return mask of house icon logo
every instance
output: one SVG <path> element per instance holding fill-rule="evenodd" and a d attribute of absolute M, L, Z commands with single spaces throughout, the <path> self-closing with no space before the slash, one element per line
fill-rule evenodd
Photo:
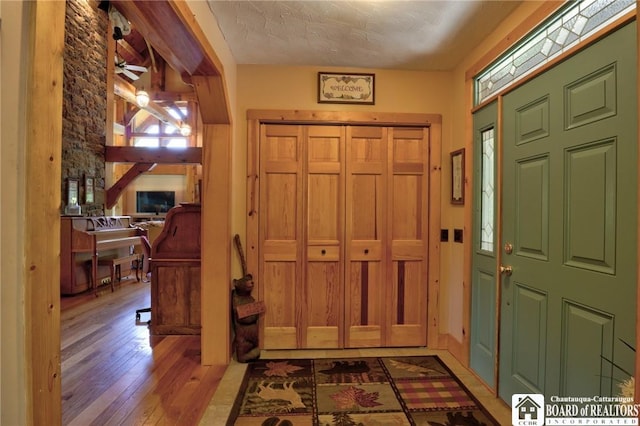
<path fill-rule="evenodd" d="M 544 425 L 544 395 L 540 394 L 512 394 L 512 422 L 513 426 L 540 426 Z"/>

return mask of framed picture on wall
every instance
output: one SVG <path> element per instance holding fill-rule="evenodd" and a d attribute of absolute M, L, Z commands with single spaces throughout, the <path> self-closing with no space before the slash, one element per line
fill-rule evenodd
<path fill-rule="evenodd" d="M 95 202 L 94 193 L 94 178 L 91 176 L 85 176 L 85 204 L 90 204 Z"/>
<path fill-rule="evenodd" d="M 79 180 L 75 178 L 67 178 L 67 205 L 74 205 L 79 204 Z"/>
<path fill-rule="evenodd" d="M 451 180 L 452 184 L 451 197 L 451 203 L 456 204 L 463 205 L 464 201 L 465 161 L 465 151 L 464 148 L 451 152 Z"/>

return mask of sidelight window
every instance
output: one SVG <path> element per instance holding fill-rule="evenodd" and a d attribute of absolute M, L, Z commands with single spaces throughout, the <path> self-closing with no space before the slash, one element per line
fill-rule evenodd
<path fill-rule="evenodd" d="M 490 128 L 481 132 L 481 163 L 482 171 L 480 185 L 481 183 L 481 224 L 480 249 L 484 251 L 493 252 L 495 239 L 494 232 L 495 182 L 494 184 L 495 168 L 494 149 L 495 145 L 494 128 Z"/>

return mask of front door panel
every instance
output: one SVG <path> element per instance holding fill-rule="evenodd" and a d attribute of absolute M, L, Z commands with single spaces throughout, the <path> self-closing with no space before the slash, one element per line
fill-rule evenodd
<path fill-rule="evenodd" d="M 513 254 L 502 253 L 502 263 L 513 267 L 513 275 L 502 277 L 500 370 L 499 393 L 508 402 L 513 393 L 542 393 L 546 395 L 608 395 L 617 393 L 616 383 L 627 378 L 633 370 L 635 354 L 624 342 L 635 345 L 637 204 L 636 187 L 637 159 L 635 50 L 627 47 L 635 45 L 635 23 L 621 29 L 505 96 L 503 104 L 503 243 L 513 243 Z"/>

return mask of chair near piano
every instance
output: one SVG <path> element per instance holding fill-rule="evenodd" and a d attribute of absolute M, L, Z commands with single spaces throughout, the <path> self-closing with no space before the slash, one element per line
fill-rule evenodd
<path fill-rule="evenodd" d="M 148 267 L 150 260 L 151 252 L 153 243 L 161 232 L 164 226 L 164 220 L 162 221 L 147 221 L 134 223 L 133 225 L 145 230 L 147 233 L 147 245 L 146 250 L 147 256 L 144 261 L 143 272 L 145 278 L 150 271 Z M 151 306 L 135 310 L 136 318 L 136 324 L 141 325 L 145 324 L 150 326 L 151 320 L 141 323 L 141 313 L 151 313 Z"/>

